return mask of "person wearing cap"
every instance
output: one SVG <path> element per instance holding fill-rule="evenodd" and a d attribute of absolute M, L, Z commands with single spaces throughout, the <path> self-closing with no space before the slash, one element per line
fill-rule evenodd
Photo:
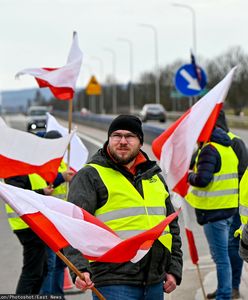
<path fill-rule="evenodd" d="M 133 115 L 120 115 L 111 122 L 108 131 L 108 139 L 104 145 L 76 175 L 71 182 L 68 200 L 81 207 L 104 222 L 108 226 L 120 237 L 125 239 L 150 228 L 147 219 L 147 215 L 153 224 L 162 220 L 174 211 L 165 182 L 160 173 L 161 171 L 156 162 L 149 160 L 148 155 L 141 150 L 144 140 L 141 120 Z M 145 299 L 150 300 L 164 300 L 163 292 L 170 293 L 181 283 L 182 269 L 182 258 L 180 230 L 176 219 L 169 225 L 169 231 L 165 232 L 159 239 L 155 241 L 152 247 L 145 257 L 135 264 L 130 262 L 118 264 L 114 263 L 90 262 L 83 258 L 82 254 L 70 246 L 65 249 L 65 253 L 69 258 L 84 275 L 85 280 L 82 280 L 74 274 L 71 274 L 76 287 L 84 291 L 95 286 L 109 300 Z M 94 294 L 92 299 L 97 299 Z"/>
<path fill-rule="evenodd" d="M 239 255 L 239 238 L 234 233 L 241 227 L 240 214 L 241 218 L 245 219 L 244 213 L 247 215 L 247 208 L 243 207 L 242 202 L 241 195 L 239 191 L 239 208 L 233 217 L 229 233 L 228 252 L 231 265 L 232 273 L 232 298 L 236 299 L 240 298 L 239 286 L 240 286 L 242 272 L 243 266 L 243 261 Z M 236 155 L 238 159 L 238 177 L 240 183 L 241 179 L 247 168 L 248 160 L 248 154 L 246 146 L 244 142 L 241 138 L 234 134 L 230 131 L 227 123 L 225 114 L 224 110 L 221 110 L 218 117 L 216 122 L 216 126 L 222 129 L 227 133 L 231 140 L 231 146 Z M 209 299 L 214 299 L 216 296 L 216 291 L 208 294 L 207 297 Z"/>
<path fill-rule="evenodd" d="M 39 294 L 41 286 L 47 272 L 47 263 L 46 246 L 44 243 L 32 230 L 12 209 L 9 205 L 6 205 L 6 210 L 10 226 L 20 242 L 23 248 L 23 265 L 16 289 L 15 293 L 22 295 Z M 37 174 L 32 174 L 7 178 L 4 180 L 6 184 L 9 184 L 20 188 L 32 190 L 40 194 L 47 195 L 61 195 L 61 185 L 66 181 L 70 181 L 73 175 L 71 171 L 67 171 L 66 166 L 62 163 L 59 169 L 58 175 L 52 185 L 47 183 L 42 177 Z M 37 136 L 42 136 L 45 138 L 58 138 L 62 135 L 57 131 L 51 131 L 44 134 L 37 134 Z"/>

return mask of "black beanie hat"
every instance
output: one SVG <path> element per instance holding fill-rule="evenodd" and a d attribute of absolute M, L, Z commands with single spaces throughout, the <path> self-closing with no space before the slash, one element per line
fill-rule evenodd
<path fill-rule="evenodd" d="M 59 131 L 55 130 L 51 130 L 51 131 L 46 132 L 44 136 L 44 138 L 50 139 L 54 139 L 62 137 L 62 136 Z"/>
<path fill-rule="evenodd" d="M 108 138 L 114 131 L 121 130 L 126 130 L 131 132 L 137 135 L 140 140 L 141 144 L 143 144 L 144 135 L 142 129 L 142 124 L 141 120 L 137 117 L 132 115 L 120 115 L 114 119 L 110 125 L 108 131 Z"/>

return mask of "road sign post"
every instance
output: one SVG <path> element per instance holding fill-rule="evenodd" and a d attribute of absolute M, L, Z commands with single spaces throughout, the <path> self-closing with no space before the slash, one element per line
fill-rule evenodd
<path fill-rule="evenodd" d="M 95 114 L 97 112 L 96 105 L 96 96 L 100 96 L 102 92 L 102 90 L 101 86 L 96 79 L 95 75 L 90 78 L 90 80 L 86 87 L 86 94 L 90 96 L 91 100 L 90 98 L 91 103 L 92 101 L 91 106 L 92 110 Z"/>

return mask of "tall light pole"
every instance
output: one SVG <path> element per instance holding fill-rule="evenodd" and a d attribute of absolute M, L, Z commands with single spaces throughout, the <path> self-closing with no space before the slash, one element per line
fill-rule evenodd
<path fill-rule="evenodd" d="M 193 53 L 196 57 L 197 52 L 197 48 L 196 33 L 196 17 L 195 10 L 191 6 L 179 3 L 172 3 L 173 7 L 174 6 L 185 8 L 187 9 L 191 12 L 192 16 L 192 31 L 193 35 L 192 39 L 193 49 Z"/>
<path fill-rule="evenodd" d="M 118 38 L 117 40 L 121 42 L 124 42 L 128 44 L 129 48 L 129 57 L 130 75 L 130 86 L 129 95 L 130 109 L 130 113 L 134 112 L 134 95 L 133 78 L 133 46 L 131 41 L 125 38 Z"/>
<path fill-rule="evenodd" d="M 90 58 L 93 60 L 95 60 L 99 62 L 100 70 L 100 78 L 102 89 L 102 91 L 100 95 L 100 110 L 101 114 L 104 114 L 104 96 L 103 85 L 104 69 L 102 58 L 101 60 L 99 57 L 94 56 Z"/>
<path fill-rule="evenodd" d="M 193 53 L 195 56 L 195 58 L 197 54 L 197 50 L 196 33 L 196 17 L 195 10 L 191 6 L 179 3 L 172 3 L 173 6 L 181 7 L 186 9 L 190 11 L 192 16 L 192 35 Z M 189 106 L 191 107 L 194 102 L 194 97 L 189 97 Z"/>
<path fill-rule="evenodd" d="M 116 79 L 116 55 L 115 51 L 109 48 L 104 48 L 104 50 L 110 53 L 111 53 L 112 57 L 112 74 L 114 82 L 113 81 L 112 90 L 112 102 L 113 114 L 116 114 L 117 112 L 117 86 L 115 81 Z"/>
<path fill-rule="evenodd" d="M 145 24 L 143 23 L 138 25 L 145 27 L 152 29 L 152 30 L 154 34 L 154 40 L 155 58 L 155 93 L 156 103 L 160 103 L 160 86 L 159 79 L 160 81 L 159 66 L 158 43 L 158 36 L 156 27 L 150 24 Z"/>

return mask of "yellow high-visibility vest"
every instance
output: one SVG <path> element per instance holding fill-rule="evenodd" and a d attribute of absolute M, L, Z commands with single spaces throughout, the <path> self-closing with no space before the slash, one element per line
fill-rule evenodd
<path fill-rule="evenodd" d="M 248 168 L 247 168 L 241 179 L 239 189 L 240 187 L 240 197 L 239 202 L 240 200 L 239 207 L 239 212 L 241 220 L 242 225 L 244 225 L 248 223 Z"/>
<path fill-rule="evenodd" d="M 108 193 L 108 198 L 106 203 L 100 208 L 95 211 L 95 216 L 102 221 L 113 230 L 123 239 L 128 238 L 145 231 L 160 223 L 166 216 L 166 209 L 165 200 L 169 195 L 165 188 L 163 183 L 157 175 L 155 175 L 151 178 L 141 180 L 143 191 L 143 198 L 126 177 L 119 172 L 115 170 L 94 164 L 88 164 L 97 170 L 99 175 L 107 189 Z M 169 225 L 159 239 L 162 244 L 170 251 L 171 251 L 172 240 Z"/>
<path fill-rule="evenodd" d="M 8 221 L 12 230 L 19 230 L 24 229 L 29 227 L 18 215 L 7 203 L 5 206 L 6 212 L 8 216 Z M 34 173 L 29 175 L 28 174 L 31 185 L 31 189 L 34 190 L 42 189 L 47 186 L 47 185 L 46 181 L 39 175 Z M 66 187 L 65 183 L 64 183 L 54 189 L 53 196 L 57 197 L 58 194 L 60 199 L 61 198 L 65 200 L 66 196 Z M 59 168 L 59 172 L 63 172 L 67 169 L 66 164 L 62 161 L 60 166 Z"/>
<path fill-rule="evenodd" d="M 221 167 L 219 172 L 215 173 L 211 182 L 205 187 L 201 188 L 192 186 L 189 192 L 185 198 L 191 206 L 195 208 L 208 210 L 217 209 L 234 208 L 238 207 L 239 188 L 238 177 L 238 160 L 235 153 L 231 147 L 226 147 L 216 143 L 212 142 L 205 145 L 210 144 L 214 146 L 220 155 L 221 157 Z"/>

